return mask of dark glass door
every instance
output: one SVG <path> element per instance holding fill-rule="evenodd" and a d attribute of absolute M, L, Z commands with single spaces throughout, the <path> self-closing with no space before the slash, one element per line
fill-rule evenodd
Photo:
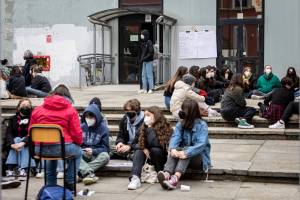
<path fill-rule="evenodd" d="M 239 20 L 236 19 L 232 20 L 226 20 L 221 22 L 218 27 L 219 36 L 218 39 L 218 61 L 217 59 L 218 66 L 227 66 L 231 68 L 234 72 L 241 72 L 245 66 L 250 66 L 255 73 L 261 73 L 261 66 L 263 66 L 263 26 L 260 20 Z"/>
<path fill-rule="evenodd" d="M 146 29 L 150 32 L 150 39 L 155 44 L 155 38 L 156 34 L 155 29 L 156 28 L 155 23 L 157 16 L 151 16 L 151 22 L 145 22 L 145 14 L 139 14 L 137 15 L 133 15 L 121 17 L 119 19 L 119 84 L 135 84 L 139 83 L 141 76 L 141 67 L 139 61 L 139 57 L 141 42 L 140 36 L 141 30 Z"/>
<path fill-rule="evenodd" d="M 251 70 L 257 74 L 263 72 L 264 58 L 264 0 L 218 0 L 217 3 L 218 14 L 217 29 L 217 40 L 218 52 L 217 63 L 218 67 L 228 66 L 235 72 L 241 72 L 245 66 L 253 68 Z"/>

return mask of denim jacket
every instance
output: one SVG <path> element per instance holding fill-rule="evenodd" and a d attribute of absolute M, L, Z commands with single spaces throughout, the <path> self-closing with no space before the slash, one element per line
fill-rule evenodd
<path fill-rule="evenodd" d="M 194 123 L 194 125 L 192 129 L 183 129 L 181 122 L 178 122 L 176 125 L 175 130 L 170 140 L 169 146 L 169 150 L 173 149 L 182 148 L 186 154 L 188 158 L 195 157 L 193 156 L 201 155 L 203 164 L 203 170 L 207 170 L 211 167 L 210 154 L 210 149 L 211 147 L 208 136 L 208 127 L 205 121 L 204 121 L 200 119 L 196 119 Z"/>

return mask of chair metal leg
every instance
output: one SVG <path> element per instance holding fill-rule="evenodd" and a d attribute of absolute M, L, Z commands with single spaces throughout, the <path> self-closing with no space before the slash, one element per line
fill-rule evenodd
<path fill-rule="evenodd" d="M 28 192 L 29 181 L 30 175 L 31 161 L 31 156 L 29 155 L 28 169 L 27 176 L 26 184 L 25 195 L 25 200 L 27 200 Z"/>
<path fill-rule="evenodd" d="M 44 185 L 47 185 L 47 174 L 46 171 L 47 173 L 46 160 L 44 160 L 44 161 Z"/>
<path fill-rule="evenodd" d="M 63 157 L 63 163 L 64 177 L 63 182 L 64 186 L 63 199 L 65 200 L 66 198 L 66 165 L 65 161 L 66 161 L 65 157 Z M 63 156 L 65 156 L 64 154 Z"/>
<path fill-rule="evenodd" d="M 77 178 L 76 167 L 76 161 L 74 156 L 74 196 L 78 195 L 77 194 L 76 189 Z"/>

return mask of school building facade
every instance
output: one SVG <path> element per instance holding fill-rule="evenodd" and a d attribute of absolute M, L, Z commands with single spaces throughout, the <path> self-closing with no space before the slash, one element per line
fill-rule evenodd
<path fill-rule="evenodd" d="M 183 65 L 189 67 L 193 65 L 205 66 L 212 65 L 219 67 L 230 66 L 234 72 L 241 72 L 244 66 L 251 66 L 256 73 L 260 74 L 266 64 L 272 65 L 274 73 L 281 77 L 285 75 L 288 66 L 294 66 L 300 73 L 300 0 L 283 1 L 279 0 L 75 0 L 0 0 L 1 25 L 0 30 L 0 59 L 7 58 L 11 64 L 24 64 L 23 52 L 29 48 L 37 57 L 49 59 L 44 62 L 49 68 L 45 73 L 53 83 L 64 82 L 70 86 L 76 87 L 80 85 L 105 83 L 120 84 L 127 84 L 138 83 L 140 76 L 140 68 L 138 59 L 141 29 L 148 29 L 156 50 L 154 65 L 156 77 L 156 83 L 162 83 L 169 79 L 179 66 Z"/>

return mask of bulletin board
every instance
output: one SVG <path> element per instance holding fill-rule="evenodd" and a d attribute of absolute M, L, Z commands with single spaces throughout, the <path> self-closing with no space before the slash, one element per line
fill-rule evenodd
<path fill-rule="evenodd" d="M 182 59 L 205 58 L 213 58 L 217 57 L 216 33 L 215 31 L 209 30 L 204 30 L 202 31 L 189 31 L 179 32 L 179 58 Z"/>

